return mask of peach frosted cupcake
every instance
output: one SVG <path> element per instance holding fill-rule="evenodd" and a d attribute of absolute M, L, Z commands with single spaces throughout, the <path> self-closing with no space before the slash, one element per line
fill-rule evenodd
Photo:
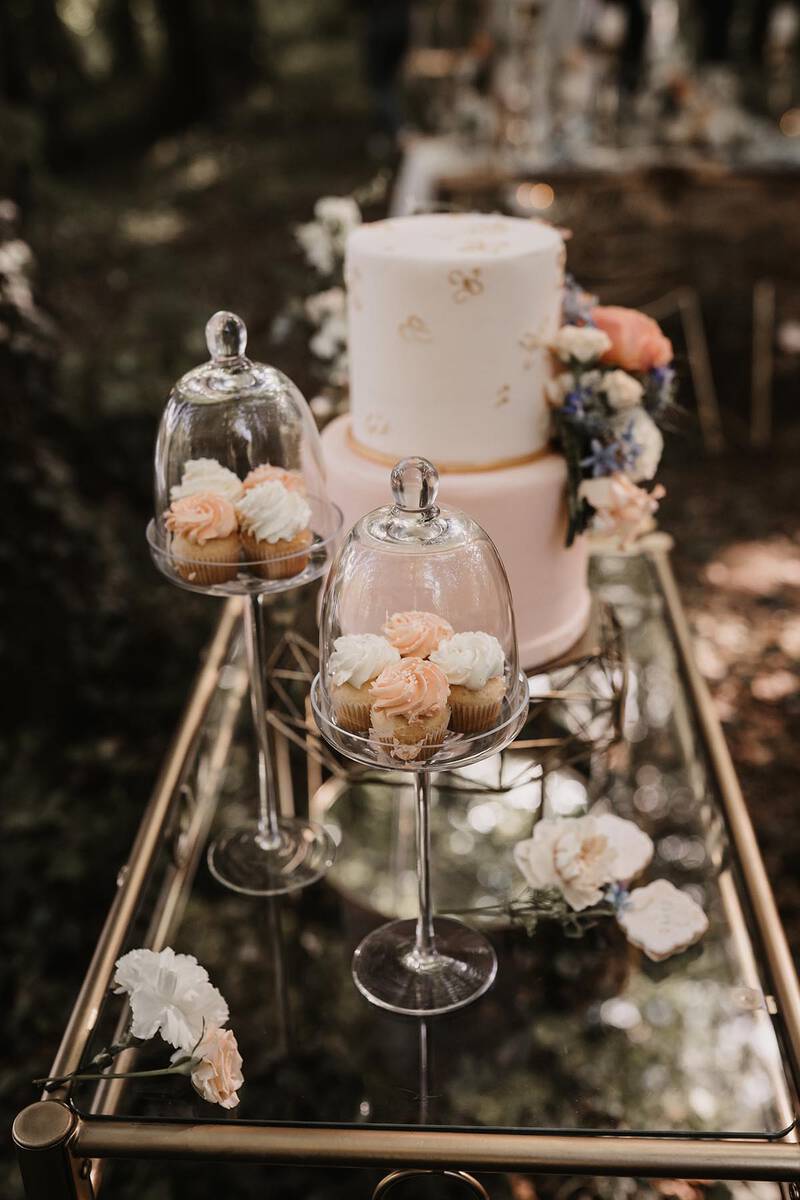
<path fill-rule="evenodd" d="M 386 667 L 400 662 L 400 654 L 385 638 L 375 634 L 354 634 L 337 637 L 327 666 L 331 684 L 330 692 L 338 724 L 343 728 L 355 733 L 363 733 L 369 729 L 371 700 L 370 684 Z"/>
<path fill-rule="evenodd" d="M 499 718 L 506 689 L 504 653 L 498 639 L 484 632 L 461 632 L 443 640 L 431 655 L 430 661 L 441 669 L 450 685 L 451 727 L 455 732 L 466 734 L 480 733 L 494 726 Z"/>
<path fill-rule="evenodd" d="M 246 491 L 236 505 L 245 559 L 256 564 L 255 570 L 265 579 L 278 579 L 291 577 L 303 571 L 309 562 L 308 550 L 313 540 L 309 526 L 311 518 L 311 508 L 299 491 L 291 491 L 279 480 L 275 479 L 257 485 Z"/>
<path fill-rule="evenodd" d="M 453 635 L 453 628 L 446 620 L 433 613 L 421 611 L 396 612 L 391 616 L 383 627 L 383 632 L 388 640 L 399 652 L 402 657 L 412 657 L 427 658 L 443 639 Z"/>
<path fill-rule="evenodd" d="M 170 500 L 175 501 L 191 496 L 210 493 L 221 496 L 233 504 L 240 498 L 243 492 L 242 482 L 236 474 L 212 458 L 190 459 L 184 464 L 181 483 L 172 487 L 170 491 Z"/>
<path fill-rule="evenodd" d="M 444 740 L 450 716 L 448 703 L 449 687 L 446 677 L 438 666 L 419 657 L 409 656 L 384 669 L 371 686 L 370 693 L 372 702 L 370 714 L 372 736 L 386 747 L 395 758 L 410 762 L 430 758 Z"/>
<path fill-rule="evenodd" d="M 307 490 L 304 479 L 300 471 L 288 469 L 266 463 L 253 468 L 245 478 L 242 487 L 247 492 L 263 483 L 278 480 L 290 491 L 298 491 L 305 495 Z"/>
<path fill-rule="evenodd" d="M 237 574 L 241 548 L 236 515 L 233 505 L 222 496 L 211 493 L 198 493 L 174 500 L 165 516 L 165 525 L 171 535 L 170 546 L 174 567 L 185 580 L 196 584 L 213 584 L 232 580 Z"/>

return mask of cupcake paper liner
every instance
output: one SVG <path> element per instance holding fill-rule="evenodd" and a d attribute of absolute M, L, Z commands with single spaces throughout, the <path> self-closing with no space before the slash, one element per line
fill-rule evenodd
<path fill-rule="evenodd" d="M 308 564 L 309 560 L 308 548 L 311 544 L 312 539 L 310 531 L 305 531 L 290 541 L 281 540 L 273 544 L 253 538 L 245 533 L 241 536 L 246 559 L 254 563 L 254 570 L 263 578 L 272 580 L 292 577 L 302 572 Z M 299 550 L 297 554 L 291 553 L 295 549 Z"/>
<path fill-rule="evenodd" d="M 201 546 L 189 543 L 185 539 L 176 537 L 172 540 L 172 565 L 179 575 L 189 583 L 203 586 L 227 582 L 235 578 L 239 570 L 240 549 L 238 541 L 231 538 L 221 539 L 217 544 L 212 540 Z"/>
<path fill-rule="evenodd" d="M 450 724 L 450 728 L 455 732 L 468 735 L 484 732 L 497 724 L 502 708 L 502 698 L 498 701 L 488 701 L 482 705 L 462 704 L 451 697 L 452 710 Z"/>

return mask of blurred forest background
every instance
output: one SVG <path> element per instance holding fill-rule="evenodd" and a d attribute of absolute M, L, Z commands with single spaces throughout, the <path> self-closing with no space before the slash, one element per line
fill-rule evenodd
<path fill-rule="evenodd" d="M 234 0 L 5 0 L 0 6 L 0 386 L 5 412 L 0 543 L 3 657 L 10 712 L 2 730 L 4 796 L 0 850 L 4 923 L 1 961 L 7 998 L 0 1103 L 4 1128 L 34 1094 L 30 1081 L 52 1058 L 198 658 L 218 611 L 213 601 L 174 592 L 152 569 L 143 535 L 151 504 L 151 460 L 156 424 L 172 380 L 205 357 L 203 328 L 213 310 L 229 307 L 246 318 L 252 355 L 277 363 L 311 395 L 316 384 L 302 345 L 270 343 L 274 318 L 297 288 L 303 269 L 291 226 L 308 218 L 318 195 L 350 193 L 398 162 L 394 149 L 379 138 L 362 62 L 366 5 L 336 0 Z M 800 586 L 797 379 L 790 361 L 782 376 L 778 434 L 757 452 L 744 435 L 744 383 L 749 367 L 750 294 L 733 286 L 742 265 L 798 283 L 797 183 L 768 182 L 713 224 L 713 250 L 695 258 L 703 233 L 682 223 L 681 196 L 657 187 L 645 200 L 656 215 L 647 254 L 666 279 L 703 284 L 712 360 L 728 439 L 725 453 L 709 457 L 697 432 L 690 391 L 686 426 L 667 448 L 662 524 L 677 538 L 676 563 L 697 638 L 699 662 L 714 690 L 794 946 L 800 945 L 796 788 L 800 740 Z M 595 244 L 576 226 L 570 261 L 591 269 Z M 19 1196 L 16 1169 L 10 1156 L 0 1170 L 2 1196 Z M 181 1195 L 155 1174 L 141 1197 Z M 119 1172 L 114 1194 L 128 1195 Z"/>

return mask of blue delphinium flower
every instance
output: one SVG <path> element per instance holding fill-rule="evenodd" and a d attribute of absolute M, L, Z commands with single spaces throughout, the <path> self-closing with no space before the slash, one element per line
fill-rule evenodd
<path fill-rule="evenodd" d="M 657 418 L 672 402 L 674 397 L 675 371 L 672 365 L 661 367 L 654 367 L 649 371 L 646 383 L 644 406 L 650 415 Z"/>
<path fill-rule="evenodd" d="M 562 320 L 564 324 L 585 324 L 592 325 L 591 310 L 598 298 L 585 292 L 572 276 L 567 273 L 564 283 L 564 292 L 562 308 Z"/>
<path fill-rule="evenodd" d="M 593 437 L 590 442 L 591 453 L 581 460 L 581 466 L 588 469 L 594 478 L 615 474 L 619 472 L 628 472 L 632 470 L 642 448 L 634 441 L 632 423 L 623 433 L 609 442 Z"/>

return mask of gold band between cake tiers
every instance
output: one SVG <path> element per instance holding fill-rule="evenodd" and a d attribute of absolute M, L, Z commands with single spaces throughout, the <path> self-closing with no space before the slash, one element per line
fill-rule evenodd
<path fill-rule="evenodd" d="M 552 448 L 547 445 L 541 449 L 526 455 L 494 460 L 483 464 L 456 462 L 449 463 L 437 461 L 435 465 L 440 474 L 480 473 L 530 464 L 554 454 Z M 401 456 L 396 455 L 388 455 L 365 446 L 354 435 L 352 425 L 348 424 L 346 437 L 351 448 L 362 457 L 382 466 L 393 467 Z"/>

